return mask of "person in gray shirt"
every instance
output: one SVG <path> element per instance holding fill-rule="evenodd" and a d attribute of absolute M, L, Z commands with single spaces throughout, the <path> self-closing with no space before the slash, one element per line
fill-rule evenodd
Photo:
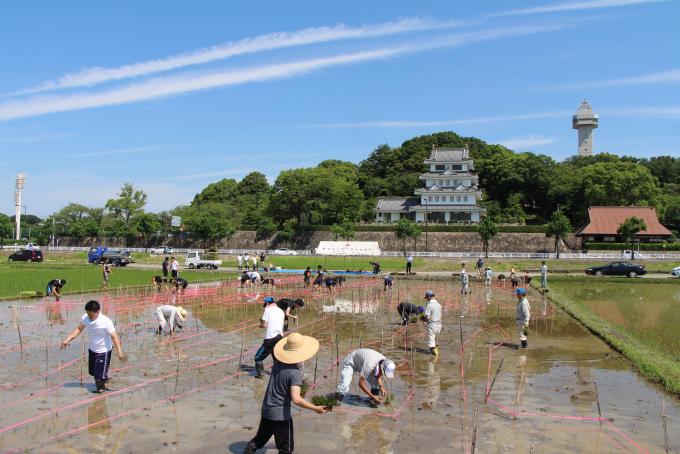
<path fill-rule="evenodd" d="M 273 434 L 279 454 L 294 453 L 294 431 L 291 413 L 291 404 L 323 414 L 328 410 L 324 407 L 314 405 L 303 398 L 300 394 L 303 376 L 300 367 L 302 363 L 315 355 L 319 348 L 319 342 L 315 338 L 294 333 L 279 341 L 274 348 L 274 363 L 271 375 L 262 404 L 260 424 L 257 433 L 244 449 L 243 454 L 253 454 L 264 446 Z"/>

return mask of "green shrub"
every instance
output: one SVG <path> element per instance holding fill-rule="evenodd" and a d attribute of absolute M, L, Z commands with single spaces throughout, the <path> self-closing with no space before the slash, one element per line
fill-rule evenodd
<path fill-rule="evenodd" d="M 588 242 L 584 244 L 584 249 L 589 250 L 594 250 L 621 251 L 629 249 L 630 245 L 626 243 L 604 243 Z M 640 243 L 638 248 L 642 251 L 680 251 L 680 243 L 667 243 Z M 638 245 L 636 243 L 636 250 Z"/>

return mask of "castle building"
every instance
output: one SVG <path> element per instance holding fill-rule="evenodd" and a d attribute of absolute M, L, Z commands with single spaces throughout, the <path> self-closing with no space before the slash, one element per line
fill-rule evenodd
<path fill-rule="evenodd" d="M 593 145 L 593 130 L 598 127 L 599 120 L 598 115 L 594 113 L 591 107 L 587 101 L 583 100 L 576 113 L 572 118 L 572 123 L 573 129 L 578 129 L 578 156 L 592 156 L 594 152 Z"/>
<path fill-rule="evenodd" d="M 397 222 L 402 216 L 421 223 L 425 221 L 443 223 L 477 223 L 485 213 L 485 209 L 477 204 L 482 195 L 478 185 L 478 177 L 474 172 L 474 165 L 467 148 L 437 148 L 433 146 L 430 156 L 424 162 L 428 169 L 426 173 L 420 175 L 420 180 L 424 181 L 424 187 L 415 190 L 414 197 L 389 197 L 379 198 L 375 210 L 377 222 Z"/>

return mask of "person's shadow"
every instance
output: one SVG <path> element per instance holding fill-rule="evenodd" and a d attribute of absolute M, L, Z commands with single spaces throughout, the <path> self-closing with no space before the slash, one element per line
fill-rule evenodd
<path fill-rule="evenodd" d="M 242 454 L 244 450 L 247 446 L 249 441 L 241 441 L 235 442 L 230 444 L 228 448 L 229 452 L 236 454 Z M 270 440 L 264 447 L 259 449 L 258 451 L 263 453 L 270 449 L 275 449 L 275 445 L 273 444 L 273 440 Z"/>

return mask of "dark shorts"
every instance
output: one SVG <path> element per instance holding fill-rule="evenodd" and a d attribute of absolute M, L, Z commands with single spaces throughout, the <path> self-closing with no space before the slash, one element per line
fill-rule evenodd
<path fill-rule="evenodd" d="M 255 358 L 255 362 L 261 362 L 265 360 L 269 355 L 273 353 L 274 348 L 277 342 L 282 339 L 282 335 L 278 335 L 273 338 L 269 339 L 265 339 L 260 347 L 256 353 Z"/>
<path fill-rule="evenodd" d="M 111 360 L 112 351 L 105 352 L 101 353 L 96 353 L 88 349 L 89 354 L 88 367 L 89 375 L 93 376 L 97 380 L 106 380 L 108 377 L 108 372 Z"/>

